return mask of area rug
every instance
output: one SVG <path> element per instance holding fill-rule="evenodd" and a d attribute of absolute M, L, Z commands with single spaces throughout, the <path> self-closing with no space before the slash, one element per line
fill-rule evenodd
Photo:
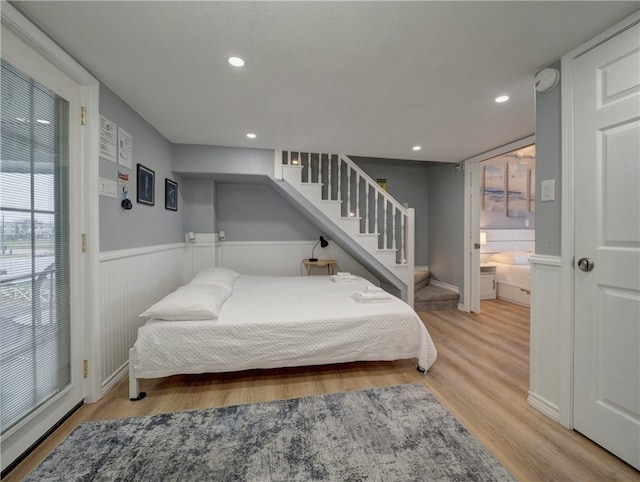
<path fill-rule="evenodd" d="M 55 480 L 64 481 L 416 481 L 509 481 L 514 480 L 497 461 L 422 385 L 414 384 L 278 401 L 81 424 L 25 479 L 31 481 Z"/>

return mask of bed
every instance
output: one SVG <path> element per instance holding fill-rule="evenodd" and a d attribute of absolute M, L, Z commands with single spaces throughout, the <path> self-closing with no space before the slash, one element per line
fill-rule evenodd
<path fill-rule="evenodd" d="M 535 230 L 527 229 L 523 230 L 511 229 L 509 230 L 484 230 L 485 243 L 481 247 L 481 261 L 484 265 L 495 266 L 496 276 L 496 295 L 498 299 L 530 307 L 531 281 L 531 267 L 528 259 L 535 247 Z"/>
<path fill-rule="evenodd" d="M 531 268 L 530 264 L 517 265 L 491 261 L 486 264 L 496 267 L 496 280 L 497 298 L 526 306 L 530 306 L 530 295 L 531 291 L 530 286 Z"/>
<path fill-rule="evenodd" d="M 413 309 L 402 300 L 382 292 L 366 279 L 353 276 L 344 281 L 328 276 L 288 277 L 272 277 L 241 275 L 223 268 L 213 268 L 202 272 L 190 283 L 172 293 L 142 314 L 151 318 L 138 330 L 138 337 L 130 353 L 129 363 L 130 399 L 138 399 L 144 396 L 139 390 L 139 380 L 182 374 L 193 374 L 340 363 L 359 361 L 386 361 L 415 358 L 419 370 L 426 372 L 435 361 L 437 353 L 429 333 Z M 361 303 L 353 295 L 369 291 L 384 298 Z"/>

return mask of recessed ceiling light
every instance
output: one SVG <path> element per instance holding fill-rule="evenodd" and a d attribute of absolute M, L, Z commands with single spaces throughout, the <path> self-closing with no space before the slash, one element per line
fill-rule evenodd
<path fill-rule="evenodd" d="M 414 151 L 419 151 L 421 150 L 421 146 L 417 145 L 415 146 L 413 146 L 412 149 Z"/>
<path fill-rule="evenodd" d="M 246 137 L 250 139 L 255 139 L 257 137 L 255 133 L 248 133 L 247 132 Z"/>
<path fill-rule="evenodd" d="M 232 66 L 237 67 L 242 67 L 245 65 L 245 61 L 242 58 L 233 56 L 231 57 L 229 57 L 228 61 Z"/>
<path fill-rule="evenodd" d="M 505 95 L 503 95 L 496 98 L 495 97 L 495 102 L 497 103 L 501 103 L 505 102 L 509 100 L 509 96 Z"/>

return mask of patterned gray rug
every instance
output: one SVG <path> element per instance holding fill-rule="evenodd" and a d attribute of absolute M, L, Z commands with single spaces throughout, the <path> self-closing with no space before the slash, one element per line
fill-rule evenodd
<path fill-rule="evenodd" d="M 487 451 L 422 385 L 416 384 L 263 403 L 80 424 L 26 479 L 32 481 L 52 480 L 115 481 L 347 481 L 513 481 L 512 477 Z"/>

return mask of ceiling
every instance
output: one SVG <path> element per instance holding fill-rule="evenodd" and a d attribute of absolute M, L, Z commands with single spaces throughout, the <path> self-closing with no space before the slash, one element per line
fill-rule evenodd
<path fill-rule="evenodd" d="M 640 2 L 587 1 L 514 2 L 285 2 L 27 1 L 13 3 L 171 142 L 338 153 L 378 158 L 458 162 L 534 133 L 534 74 L 639 8 Z M 247 64 L 240 69 L 228 65 L 227 58 L 233 55 L 243 57 Z M 493 100 L 502 93 L 510 96 L 509 102 L 498 104 Z M 258 136 L 252 140 L 245 136 L 251 131 Z"/>

